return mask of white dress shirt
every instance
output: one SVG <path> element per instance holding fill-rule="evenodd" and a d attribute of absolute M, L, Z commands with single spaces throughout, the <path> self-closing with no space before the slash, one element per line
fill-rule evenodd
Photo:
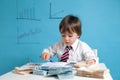
<path fill-rule="evenodd" d="M 73 49 L 69 51 L 69 60 L 68 58 L 67 62 L 74 62 L 77 63 L 75 62 L 87 61 L 93 59 L 95 59 L 96 61 L 97 58 L 93 51 L 92 50 L 86 43 L 81 41 L 81 40 L 78 39 L 71 45 Z M 62 43 L 64 42 L 57 42 L 55 45 L 51 46 L 46 49 L 43 50 L 43 53 L 46 52 L 50 54 L 51 55 L 51 59 L 54 55 L 57 55 L 58 56 L 58 60 L 59 62 L 62 55 L 63 53 L 64 55 L 66 45 L 64 44 Z"/>

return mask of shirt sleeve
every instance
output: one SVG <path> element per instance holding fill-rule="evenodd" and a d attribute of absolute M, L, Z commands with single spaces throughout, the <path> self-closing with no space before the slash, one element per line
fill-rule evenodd
<path fill-rule="evenodd" d="M 52 58 L 57 52 L 57 49 L 59 49 L 60 43 L 61 42 L 57 42 L 57 43 L 53 45 L 48 47 L 49 48 L 44 49 L 42 53 L 44 53 L 45 52 L 50 54 Z"/>
<path fill-rule="evenodd" d="M 93 50 L 85 43 L 82 43 L 83 53 L 83 60 L 86 61 L 94 59 L 97 60 L 97 57 Z"/>

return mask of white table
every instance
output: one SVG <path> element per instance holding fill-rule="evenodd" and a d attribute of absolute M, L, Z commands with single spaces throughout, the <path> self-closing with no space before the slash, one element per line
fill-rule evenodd
<path fill-rule="evenodd" d="M 53 77 L 52 75 L 51 77 L 45 77 L 45 76 L 41 76 L 41 75 L 33 75 L 33 74 L 28 74 L 28 75 L 19 75 L 19 74 L 16 74 L 11 71 L 11 72 L 9 72 L 1 76 L 0 76 L 0 80 L 59 80 L 58 77 Z M 104 79 L 96 79 L 96 78 L 86 78 L 86 77 L 74 76 L 74 78 L 72 79 L 71 80 L 114 80 L 112 79 L 111 75 L 108 75 L 108 77 Z M 70 80 L 70 79 L 69 79 Z"/>
<path fill-rule="evenodd" d="M 57 76 L 53 76 L 47 77 L 40 75 L 29 74 L 25 75 L 16 74 L 12 71 L 9 72 L 0 76 L 0 80 L 59 80 Z M 109 73 L 105 79 L 92 78 L 77 76 L 75 75 L 73 79 L 67 79 L 70 80 L 113 80 L 110 74 Z"/>

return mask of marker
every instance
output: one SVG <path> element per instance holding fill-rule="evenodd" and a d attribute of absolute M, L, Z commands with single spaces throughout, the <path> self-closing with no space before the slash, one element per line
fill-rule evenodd
<path fill-rule="evenodd" d="M 51 60 L 46 60 L 49 62 L 54 62 Z"/>
<path fill-rule="evenodd" d="M 51 59 L 49 60 L 45 60 L 48 62 L 53 62 Z"/>

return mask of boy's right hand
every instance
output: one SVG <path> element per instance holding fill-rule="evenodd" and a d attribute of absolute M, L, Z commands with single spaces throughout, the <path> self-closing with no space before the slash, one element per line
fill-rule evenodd
<path fill-rule="evenodd" d="M 46 53 L 42 53 L 41 58 L 43 60 L 49 60 L 50 58 L 50 54 Z"/>

